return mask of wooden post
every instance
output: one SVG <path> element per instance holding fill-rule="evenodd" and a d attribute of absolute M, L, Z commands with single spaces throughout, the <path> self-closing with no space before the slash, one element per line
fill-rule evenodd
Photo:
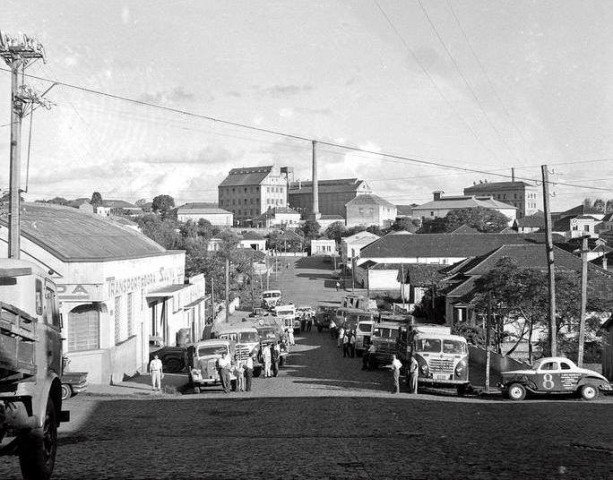
<path fill-rule="evenodd" d="M 18 98 L 18 95 L 21 83 L 21 78 L 19 74 L 19 70 L 23 61 L 14 59 L 11 65 L 11 105 L 10 152 L 9 210 L 8 217 L 9 222 L 8 249 L 8 257 L 16 259 L 20 258 L 20 211 L 21 159 L 20 161 L 21 141 L 22 103 Z"/>
<path fill-rule="evenodd" d="M 579 367 L 583 367 L 584 352 L 585 334 L 586 311 L 587 297 L 587 289 L 588 273 L 587 264 L 588 242 L 588 237 L 584 236 L 582 240 L 581 258 L 582 262 L 581 291 L 580 316 L 578 354 L 577 364 Z"/>
<path fill-rule="evenodd" d="M 487 299 L 487 305 L 486 328 L 486 354 L 485 377 L 485 392 L 489 394 L 490 384 L 490 370 L 491 356 L 490 352 L 491 332 L 491 318 L 492 314 L 491 297 L 491 292 L 488 292 Z"/>
<path fill-rule="evenodd" d="M 544 210 L 546 234 L 546 245 L 548 261 L 549 287 L 549 321 L 550 353 L 551 356 L 557 356 L 557 336 L 556 313 L 555 282 L 555 275 L 554 258 L 552 234 L 552 225 L 549 201 L 549 181 L 547 165 L 541 165 L 542 172 L 543 194 Z"/>

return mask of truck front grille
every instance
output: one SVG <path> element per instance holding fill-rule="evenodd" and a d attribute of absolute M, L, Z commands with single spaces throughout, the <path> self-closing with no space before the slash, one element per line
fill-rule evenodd
<path fill-rule="evenodd" d="M 429 359 L 429 367 L 432 372 L 453 373 L 454 365 L 453 360 L 449 359 Z"/>

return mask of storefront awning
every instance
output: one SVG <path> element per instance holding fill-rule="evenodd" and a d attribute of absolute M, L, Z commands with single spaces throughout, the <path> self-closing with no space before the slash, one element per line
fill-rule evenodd
<path fill-rule="evenodd" d="M 184 306 L 184 310 L 187 309 L 191 308 L 198 305 L 198 304 L 206 301 L 206 300 L 211 297 L 207 295 L 208 296 L 201 297 Z"/>
<path fill-rule="evenodd" d="M 155 290 L 147 293 L 146 296 L 148 298 L 169 298 L 173 296 L 177 292 L 184 289 L 192 287 L 188 284 L 178 284 L 176 285 L 172 285 Z"/>

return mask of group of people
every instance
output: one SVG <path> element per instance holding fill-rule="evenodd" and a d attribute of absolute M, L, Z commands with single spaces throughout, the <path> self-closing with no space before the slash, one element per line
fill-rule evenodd
<path fill-rule="evenodd" d="M 355 330 L 347 330 L 342 327 L 339 330 L 339 335 L 337 340 L 337 344 L 338 348 L 342 348 L 344 358 L 348 357 L 355 358 L 355 352 L 356 334 Z"/>
<path fill-rule="evenodd" d="M 247 392 L 251 391 L 254 366 L 254 354 L 249 355 L 245 361 L 241 361 L 236 354 L 232 360 L 227 352 L 223 352 L 221 357 L 217 360 L 216 365 L 224 393 L 229 393 L 231 390 L 231 378 L 233 373 L 236 380 L 235 391 L 240 392 L 244 391 Z"/>
<path fill-rule="evenodd" d="M 277 377 L 278 375 L 281 358 L 281 349 L 282 351 L 281 341 L 277 341 L 270 344 L 262 344 L 258 354 L 259 356 L 259 360 L 264 366 L 264 378 Z"/>
<path fill-rule="evenodd" d="M 385 367 L 391 369 L 393 382 L 392 393 L 397 394 L 400 392 L 400 373 L 403 366 L 401 361 L 394 355 L 392 355 L 392 360 L 391 364 Z M 408 379 L 409 393 L 413 394 L 417 394 L 418 378 L 418 362 L 412 355 L 410 362 L 408 374 Z"/>

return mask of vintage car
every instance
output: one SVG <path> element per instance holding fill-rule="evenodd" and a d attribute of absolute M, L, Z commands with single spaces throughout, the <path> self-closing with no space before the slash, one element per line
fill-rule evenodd
<path fill-rule="evenodd" d="M 594 371 L 578 367 L 569 359 L 562 357 L 545 357 L 536 361 L 531 369 L 502 372 L 502 381 L 499 385 L 505 397 L 516 401 L 524 400 L 527 393 L 534 394 L 559 394 L 578 393 L 584 400 L 591 400 L 597 397 L 600 391 L 611 391 L 612 387 L 605 377 Z"/>
<path fill-rule="evenodd" d="M 325 328 L 329 328 L 331 320 L 333 319 L 337 307 L 333 306 L 323 305 L 319 305 L 316 312 L 315 317 L 315 325 L 317 328 L 318 332 L 320 332 Z"/>
<path fill-rule="evenodd" d="M 194 392 L 201 391 L 203 387 L 210 386 L 221 385 L 221 381 L 217 368 L 217 361 L 225 351 L 233 359 L 235 351 L 234 342 L 224 339 L 215 339 L 197 342 L 187 347 L 187 358 L 189 369 L 189 384 Z M 231 381 L 236 379 L 232 374 Z"/>
<path fill-rule="evenodd" d="M 86 390 L 88 385 L 87 378 L 88 372 L 63 372 L 61 378 L 62 400 L 66 400 Z"/>

